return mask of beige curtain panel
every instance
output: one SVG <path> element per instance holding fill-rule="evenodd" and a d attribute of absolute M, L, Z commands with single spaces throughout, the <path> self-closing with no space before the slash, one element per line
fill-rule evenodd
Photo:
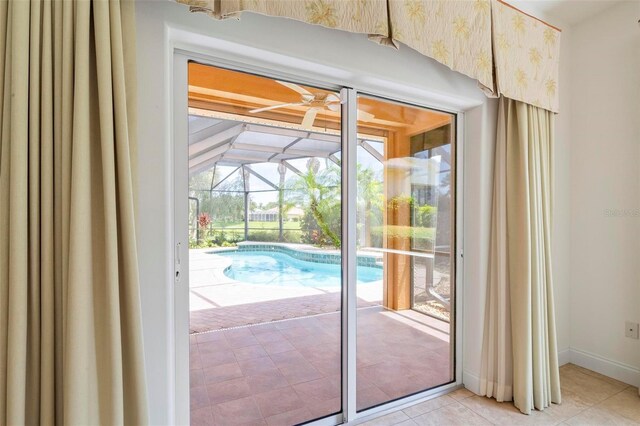
<path fill-rule="evenodd" d="M 559 112 L 559 92 L 558 88 L 560 43 L 561 31 L 502 2 L 494 0 L 492 11 L 493 18 L 494 54 L 496 73 L 496 84 L 498 94 L 555 112 Z"/>
<path fill-rule="evenodd" d="M 2 110 L 0 121 L 0 425 L 68 424 L 139 425 L 147 423 L 135 233 L 133 171 L 136 128 L 134 26 L 134 2 L 113 0 L 73 1 L 0 1 L 0 99 Z"/>
<path fill-rule="evenodd" d="M 551 258 L 552 162 L 554 131 L 554 116 L 551 112 L 517 101 L 500 97 L 494 172 L 494 198 L 493 202 L 489 276 L 483 344 L 481 379 L 481 393 L 501 401 L 513 400 L 516 407 L 528 414 L 534 409 L 542 410 L 551 404 L 561 402 L 555 323 Z"/>

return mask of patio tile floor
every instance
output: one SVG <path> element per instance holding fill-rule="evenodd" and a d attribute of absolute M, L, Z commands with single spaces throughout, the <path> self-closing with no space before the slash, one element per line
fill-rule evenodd
<path fill-rule="evenodd" d="M 335 312 L 340 311 L 341 301 L 341 293 L 336 292 L 332 293 L 319 294 L 258 302 L 196 310 L 191 311 L 190 318 L 190 333 L 196 333 L 224 329 L 281 320 Z M 379 305 L 379 301 L 369 301 L 358 297 L 358 307 L 366 307 Z"/>
<path fill-rule="evenodd" d="M 299 423 L 340 411 L 340 312 L 332 313 L 191 335 L 191 412 L 193 425 L 282 425 Z M 390 312 L 378 306 L 358 309 L 358 351 L 357 355 L 358 409 L 365 408 L 448 382 L 452 376 L 449 349 L 448 324 L 413 311 Z"/>

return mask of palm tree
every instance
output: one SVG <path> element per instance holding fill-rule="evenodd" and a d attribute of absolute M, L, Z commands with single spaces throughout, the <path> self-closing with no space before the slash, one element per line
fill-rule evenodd
<path fill-rule="evenodd" d="M 476 9 L 477 14 L 481 16 L 481 22 L 484 27 L 484 25 L 488 16 L 490 15 L 491 11 L 490 7 L 490 2 L 487 0 L 475 0 L 474 7 L 475 11 Z"/>
<path fill-rule="evenodd" d="M 531 48 L 529 52 L 529 58 L 532 65 L 534 66 L 535 72 L 534 80 L 538 80 L 538 73 L 542 59 L 542 56 L 537 48 Z"/>
<path fill-rule="evenodd" d="M 363 209 L 364 215 L 364 239 L 363 244 L 366 248 L 371 246 L 371 218 L 377 213 L 381 213 L 383 200 L 382 181 L 375 176 L 375 172 L 371 169 L 367 168 L 363 168 L 361 164 L 357 164 L 357 172 L 358 204 Z"/>
<path fill-rule="evenodd" d="M 432 46 L 433 58 L 442 63 L 447 64 L 449 52 L 445 43 L 442 39 L 440 39 L 433 42 Z"/>
<path fill-rule="evenodd" d="M 341 243 L 340 237 L 331 228 L 326 217 L 337 207 L 339 198 L 339 182 L 336 178 L 339 174 L 339 170 L 334 167 L 329 167 L 319 172 L 319 161 L 315 158 L 310 158 L 307 164 L 307 172 L 299 176 L 293 186 L 294 194 L 296 194 L 292 199 L 300 204 L 306 204 L 323 234 L 330 239 L 332 243 L 336 248 L 340 247 Z"/>
<path fill-rule="evenodd" d="M 549 28 L 546 28 L 543 34 L 544 40 L 544 42 L 547 47 L 548 58 L 550 59 L 552 58 L 551 51 L 552 47 L 554 47 L 556 42 L 556 33 L 553 29 Z"/>
<path fill-rule="evenodd" d="M 523 96 L 524 90 L 526 90 L 528 83 L 527 75 L 526 75 L 525 71 L 520 68 L 518 68 L 515 73 L 515 79 L 518 86 L 520 90 L 520 95 Z"/>
<path fill-rule="evenodd" d="M 555 97 L 556 89 L 557 85 L 555 80 L 554 80 L 550 78 L 545 83 L 547 93 L 549 100 L 549 106 L 552 107 L 553 105 L 553 98 Z"/>
<path fill-rule="evenodd" d="M 337 26 L 338 20 L 334 9 L 330 3 L 323 0 L 316 0 L 306 5 L 307 13 L 307 17 L 310 23 L 319 24 L 328 27 L 333 28 Z"/>
<path fill-rule="evenodd" d="M 520 47 L 522 47 L 522 38 L 526 31 L 526 24 L 524 18 L 519 14 L 517 14 L 512 17 L 513 23 L 512 21 L 513 28 L 516 33 L 519 46 Z"/>
<path fill-rule="evenodd" d="M 412 0 L 414 1 L 406 1 L 404 5 L 406 10 L 406 14 L 409 19 L 416 27 L 422 27 L 425 23 L 425 17 L 426 15 L 424 5 L 421 1 Z"/>

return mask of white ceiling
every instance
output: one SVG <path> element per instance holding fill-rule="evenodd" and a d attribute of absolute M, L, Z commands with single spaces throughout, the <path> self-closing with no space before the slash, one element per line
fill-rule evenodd
<path fill-rule="evenodd" d="M 562 27 L 563 24 L 573 25 L 594 16 L 615 4 L 624 0 L 507 0 L 507 2 L 520 9 L 535 16 L 548 20 L 550 24 Z"/>

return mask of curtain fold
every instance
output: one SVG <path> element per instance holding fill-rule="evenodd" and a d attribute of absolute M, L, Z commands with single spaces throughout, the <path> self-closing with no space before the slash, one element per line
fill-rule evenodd
<path fill-rule="evenodd" d="M 556 338 L 551 257 L 551 214 L 552 210 L 554 117 L 553 113 L 521 102 L 501 97 L 499 103 L 495 163 L 489 274 L 483 342 L 481 380 L 481 393 L 501 401 L 513 400 L 516 407 L 528 414 L 533 408 L 541 410 L 553 403 L 561 403 L 561 398 Z"/>
<path fill-rule="evenodd" d="M 77 2 L 34 0 L 0 2 L 0 99 L 2 111 L 0 125 L 0 424 L 146 424 L 147 420 L 135 231 L 133 170 L 136 138 L 134 1 L 98 0 Z"/>

